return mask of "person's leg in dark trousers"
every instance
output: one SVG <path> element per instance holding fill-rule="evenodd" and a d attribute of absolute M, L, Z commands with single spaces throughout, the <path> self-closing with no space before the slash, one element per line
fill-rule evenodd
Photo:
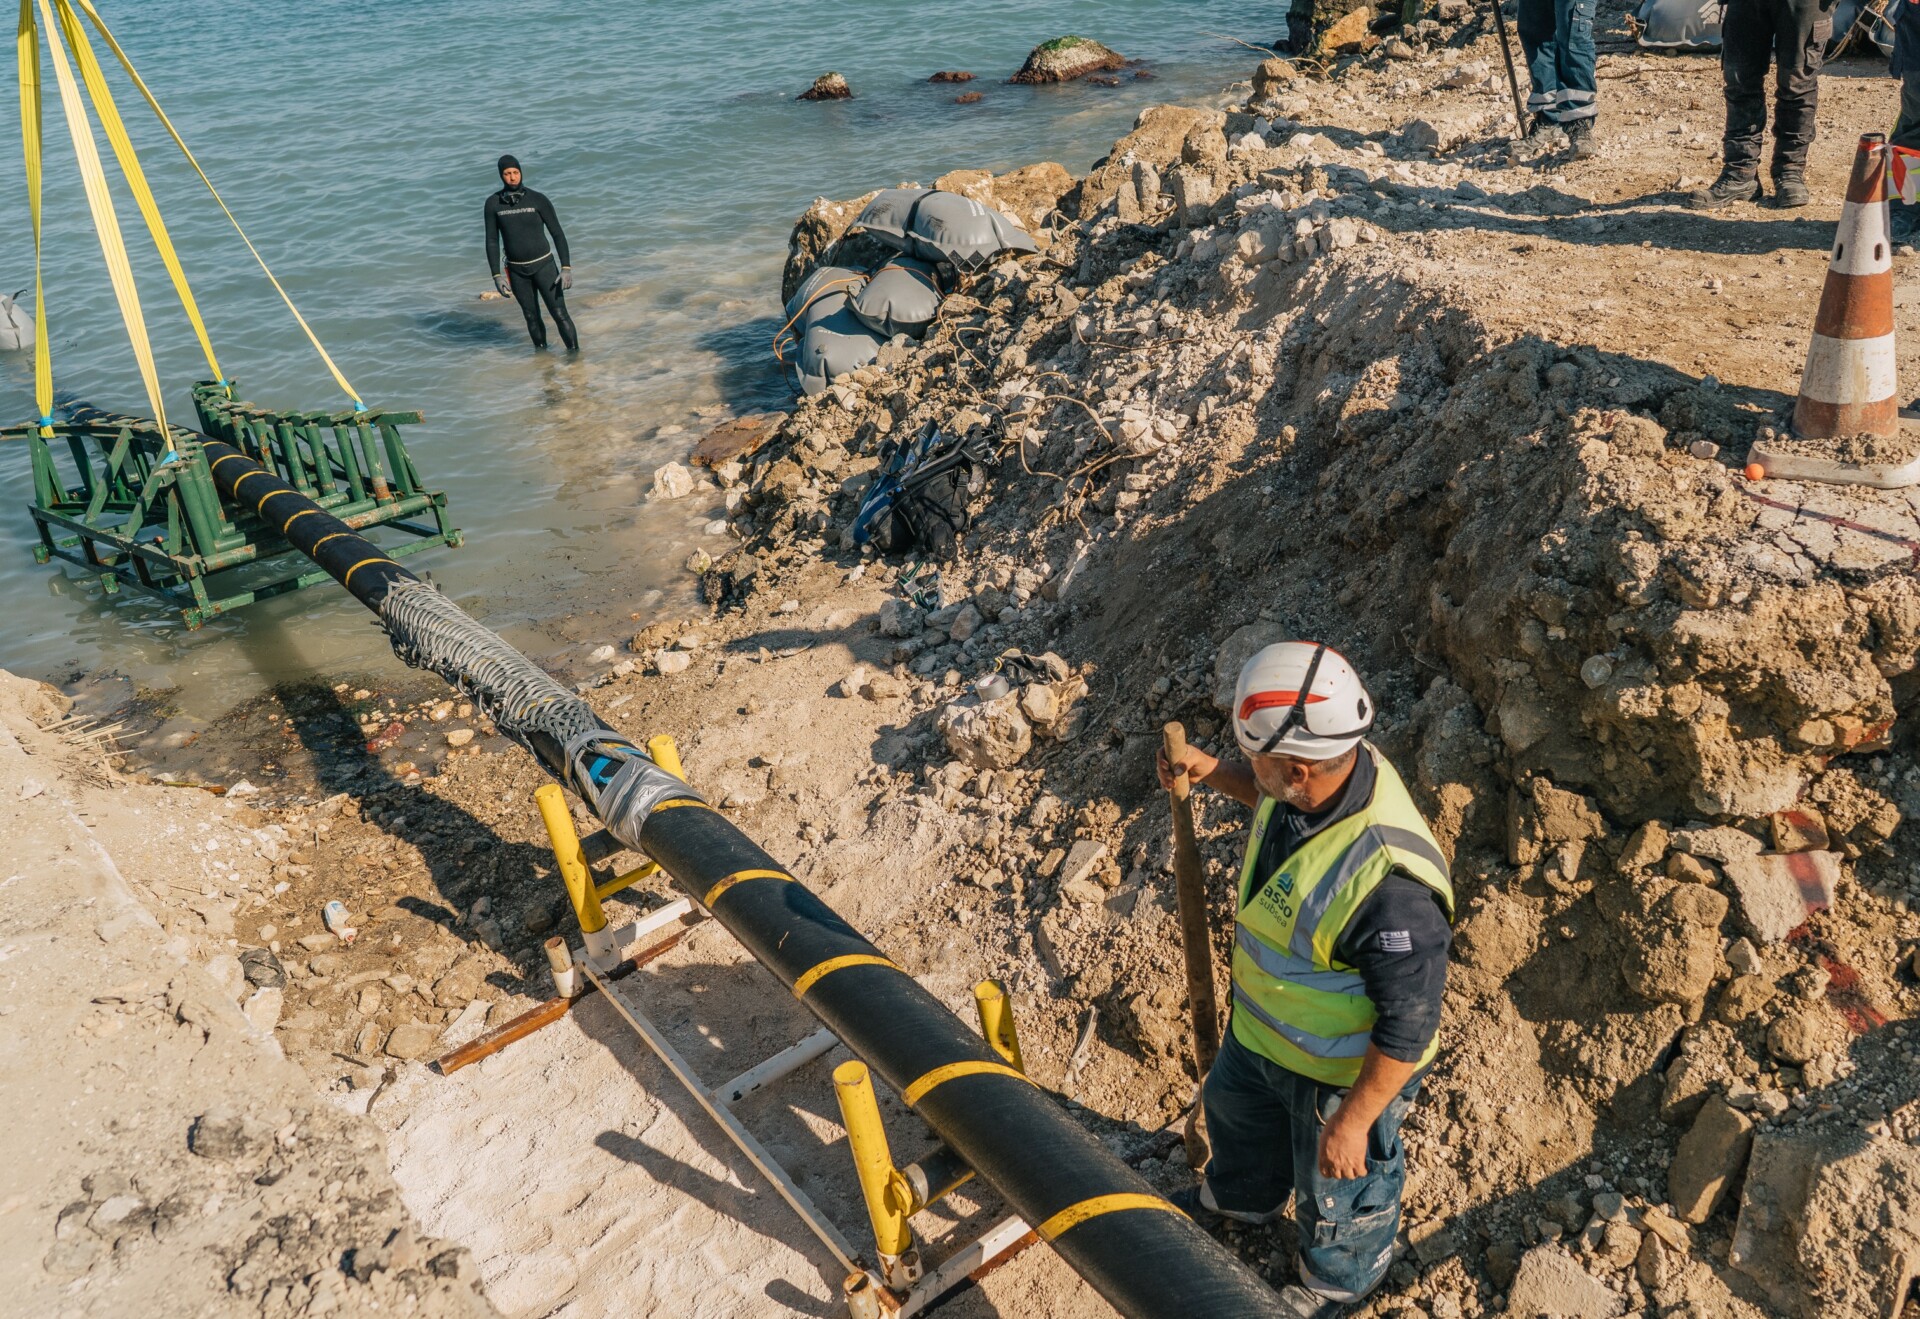
<path fill-rule="evenodd" d="M 1534 123 L 1557 121 L 1561 100 L 1561 87 L 1559 81 L 1560 58 L 1557 45 L 1558 25 L 1555 0 L 1519 0 L 1516 27 L 1521 42 L 1530 80 L 1530 92 L 1527 104 Z"/>
<path fill-rule="evenodd" d="M 1723 178 L 1742 181 L 1757 180 L 1766 122 L 1765 81 L 1776 40 L 1775 9 L 1780 0 L 1729 0 L 1722 14 L 1722 60 L 1726 116 L 1723 138 Z"/>
<path fill-rule="evenodd" d="M 1208 1138 L 1214 1152 L 1200 1190 L 1202 1205 L 1243 1220 L 1263 1222 L 1283 1207 L 1295 1184 L 1295 1143 L 1289 1139 L 1290 1113 L 1276 1085 L 1276 1075 L 1283 1071 L 1243 1046 L 1229 1029 L 1203 1086 L 1202 1095 Z"/>
<path fill-rule="evenodd" d="M 560 270 L 556 262 L 550 259 L 544 266 L 536 267 L 539 292 L 565 346 L 570 350 L 577 350 L 579 346 L 577 330 L 565 306 Z"/>
<path fill-rule="evenodd" d="M 1563 124 L 1595 117 L 1597 88 L 1596 51 L 1593 28 L 1597 0 L 1557 0 L 1555 7 L 1555 38 L 1556 80 L 1560 89 L 1559 121 Z"/>
<path fill-rule="evenodd" d="M 1774 147 L 1771 164 L 1777 205 L 1806 205 L 1804 178 L 1807 155 L 1815 134 L 1819 77 L 1826 45 L 1832 35 L 1832 11 L 1817 0 L 1772 0 L 1777 14 L 1775 32 L 1776 92 L 1774 111 Z"/>
<path fill-rule="evenodd" d="M 1897 121 L 1889 140 L 1890 144 L 1913 150 L 1920 150 L 1920 68 L 1903 75 L 1901 79 L 1899 110 Z"/>
<path fill-rule="evenodd" d="M 1357 1301 L 1377 1287 L 1389 1268 L 1400 1223 L 1405 1177 L 1405 1152 L 1398 1132 L 1422 1081 L 1417 1077 L 1387 1106 L 1369 1133 L 1365 1176 L 1351 1179 L 1327 1179 L 1319 1170 L 1319 1142 L 1325 1122 L 1332 1116 L 1344 1092 L 1285 1072 L 1294 1085 L 1290 1099 L 1296 1179 L 1293 1214 L 1300 1240 L 1299 1272 L 1302 1284 L 1322 1297 L 1345 1304 Z"/>
<path fill-rule="evenodd" d="M 1319 1139 L 1343 1092 L 1287 1070 L 1245 1048 L 1229 1030 L 1203 1088 L 1202 1098 L 1213 1157 L 1201 1188 L 1201 1205 L 1249 1221 L 1263 1221 L 1285 1206 L 1290 1190 L 1300 1245 L 1301 1284 L 1325 1299 L 1343 1303 L 1357 1300 L 1376 1288 L 1392 1261 L 1405 1181 L 1405 1156 L 1398 1132 L 1421 1082 L 1418 1078 L 1390 1103 L 1369 1134 L 1366 1176 L 1352 1179 L 1328 1179 L 1319 1172 Z"/>
<path fill-rule="evenodd" d="M 507 268 L 512 292 L 523 314 L 532 343 L 537 348 L 546 348 L 548 343 L 546 327 L 539 310 L 539 285 L 535 277 L 520 266 L 509 264 Z"/>

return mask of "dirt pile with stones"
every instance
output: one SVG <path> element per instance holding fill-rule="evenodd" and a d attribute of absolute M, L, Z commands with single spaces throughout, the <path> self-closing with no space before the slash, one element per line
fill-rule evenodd
<path fill-rule="evenodd" d="M 1112 794 L 1064 857 L 1002 828 L 980 860 L 1044 959 L 1146 1064 L 1179 1067 L 1180 999 L 1167 929 L 1135 913 L 1166 893 L 1164 824 L 1143 789 L 1159 719 L 1177 716 L 1216 744 L 1233 671 L 1259 644 L 1303 634 L 1339 644 L 1373 679 L 1387 714 L 1377 737 L 1408 769 L 1450 849 L 1465 903 L 1442 1062 L 1414 1131 L 1416 1171 L 1399 1295 L 1475 1314 L 1503 1295 L 1524 1311 L 1572 1264 L 1607 1312 L 1691 1306 L 1876 1314 L 1905 1294 L 1904 1255 L 1883 1245 L 1860 1277 L 1876 1212 L 1913 1233 L 1912 1148 L 1913 854 L 1896 826 L 1920 807 L 1910 728 L 1920 624 L 1910 497 L 1742 479 L 1745 446 L 1782 424 L 1779 394 L 1692 373 L 1617 343 L 1512 332 L 1499 290 L 1473 286 L 1391 231 L 1407 196 L 1499 203 L 1495 184 L 1453 181 L 1505 145 L 1472 139 L 1490 117 L 1449 111 L 1365 137 L 1300 126 L 1318 89 L 1268 65 L 1245 112 L 1159 112 L 1063 199 L 1045 259 L 1001 266 L 949 301 L 939 331 L 806 404 L 748 472 L 737 510 L 755 572 L 715 579 L 715 596 L 777 591 L 796 550 L 856 563 L 844 531 L 879 442 L 928 420 L 993 436 L 1004 454 L 976 504 L 980 519 L 933 612 L 883 608 L 898 681 L 918 688 L 940 733 L 921 771 L 934 795 L 978 793 L 990 822 L 1017 823 L 1023 798 L 1007 777 L 1039 760 L 1051 800 Z M 1057 751 L 1026 737 L 1019 711 L 963 695 L 1008 647 L 1060 654 L 1092 689 L 1078 734 Z M 1245 825 L 1222 810 L 1212 841 L 1225 874 Z"/>

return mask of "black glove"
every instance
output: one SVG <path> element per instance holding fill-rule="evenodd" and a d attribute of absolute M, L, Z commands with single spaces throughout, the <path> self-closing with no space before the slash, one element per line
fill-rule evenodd
<path fill-rule="evenodd" d="M 571 290 L 573 283 L 573 274 L 570 266 L 563 266 L 561 273 L 561 286 L 563 290 Z"/>
<path fill-rule="evenodd" d="M 493 276 L 494 286 L 501 296 L 509 296 L 511 292 L 510 281 L 507 273 L 498 273 Z"/>

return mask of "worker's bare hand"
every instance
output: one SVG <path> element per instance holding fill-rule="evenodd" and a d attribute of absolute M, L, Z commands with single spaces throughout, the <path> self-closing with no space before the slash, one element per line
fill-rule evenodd
<path fill-rule="evenodd" d="M 1337 1111 L 1335 1117 L 1328 1121 L 1322 1131 L 1319 1153 L 1319 1170 L 1323 1177 L 1346 1180 L 1364 1177 L 1367 1173 L 1367 1148 L 1369 1132 L 1367 1126 L 1354 1122 L 1342 1122 Z"/>
<path fill-rule="evenodd" d="M 1179 768 L 1183 770 L 1191 782 L 1204 781 L 1219 767 L 1219 760 L 1189 745 L 1181 756 Z M 1157 751 L 1156 768 L 1160 784 L 1163 789 L 1171 789 L 1174 769 L 1169 763 L 1164 745 Z"/>

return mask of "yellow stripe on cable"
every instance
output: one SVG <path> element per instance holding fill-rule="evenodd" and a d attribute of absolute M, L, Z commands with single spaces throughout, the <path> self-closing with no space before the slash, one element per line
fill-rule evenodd
<path fill-rule="evenodd" d="M 715 810 L 710 804 L 699 800 L 688 798 L 672 799 L 659 803 L 652 807 L 652 811 L 658 811 L 681 808 L 695 808 Z"/>
<path fill-rule="evenodd" d="M 131 191 L 215 378 L 224 384 L 225 377 L 218 362 L 199 309 L 102 70 L 69 0 L 55 0 L 62 32 L 79 65 L 83 81 Z"/>
<path fill-rule="evenodd" d="M 62 105 L 78 161 L 87 199 L 122 319 L 125 324 L 151 408 L 169 454 L 174 452 L 173 438 L 167 424 L 162 393 L 132 271 L 88 117 L 47 0 L 38 0 Z"/>
<path fill-rule="evenodd" d="M 833 972 L 850 967 L 864 965 L 884 966 L 897 971 L 902 969 L 883 956 L 868 954 L 849 954 L 824 960 L 805 972 L 795 981 L 792 992 L 796 998 L 800 998 L 820 980 Z"/>
<path fill-rule="evenodd" d="M 774 879 L 793 883 L 793 877 L 781 871 L 766 869 L 750 869 L 731 874 L 716 882 L 706 893 L 703 899 L 703 905 L 711 909 L 718 898 L 736 884 L 753 879 Z"/>
<path fill-rule="evenodd" d="M 305 334 L 336 382 L 352 402 L 356 411 L 365 411 L 361 398 L 344 376 L 242 228 L 126 54 L 97 12 L 90 0 L 77 0 L 78 6 L 114 54 L 174 142 L 197 173 Z"/>
<path fill-rule="evenodd" d="M 1180 1214 L 1181 1210 L 1164 1197 L 1138 1193 L 1115 1193 L 1090 1198 L 1071 1205 L 1041 1223 L 1035 1230 L 1040 1239 L 1051 1242 L 1080 1223 L 1111 1212 L 1142 1209 Z"/>
<path fill-rule="evenodd" d="M 935 1088 L 949 1081 L 971 1075 L 1005 1075 L 1032 1084 L 1031 1080 L 1018 1070 L 1004 1063 L 975 1060 L 967 1060 L 934 1068 L 907 1086 L 903 1092 L 903 1099 L 910 1106 L 915 1105 Z"/>
<path fill-rule="evenodd" d="M 34 361 L 35 397 L 42 437 L 52 438 L 53 391 L 50 342 L 42 276 L 42 99 L 38 37 L 32 0 L 21 0 L 17 34 L 17 57 L 19 73 L 23 149 L 35 258 L 35 344 Z"/>

